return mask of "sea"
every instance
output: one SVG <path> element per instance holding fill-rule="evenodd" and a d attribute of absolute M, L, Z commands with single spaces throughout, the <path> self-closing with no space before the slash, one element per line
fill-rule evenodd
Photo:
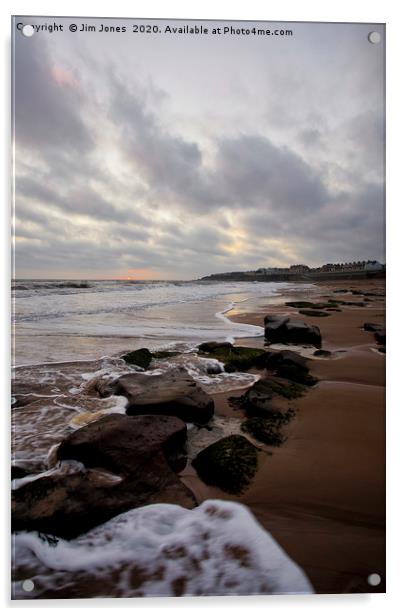
<path fill-rule="evenodd" d="M 230 311 L 251 311 L 279 297 L 293 285 L 286 283 L 216 282 L 163 282 L 117 281 L 17 280 L 13 282 L 13 364 L 17 366 L 52 362 L 94 359 L 128 349 L 147 347 L 151 350 L 162 350 L 174 347 L 191 348 L 203 341 L 258 337 L 263 335 L 263 328 L 253 325 L 234 323 L 227 316 Z"/>

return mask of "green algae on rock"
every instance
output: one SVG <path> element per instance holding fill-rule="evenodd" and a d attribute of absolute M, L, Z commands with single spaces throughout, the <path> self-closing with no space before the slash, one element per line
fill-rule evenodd
<path fill-rule="evenodd" d="M 200 355 L 212 357 L 224 363 L 226 373 L 227 372 L 233 372 L 237 370 L 246 370 L 256 365 L 256 359 L 265 354 L 266 350 L 247 347 L 235 347 L 229 343 L 220 343 L 210 342 L 199 345 L 198 352 Z"/>
<path fill-rule="evenodd" d="M 256 417 L 245 420 L 241 425 L 241 430 L 249 434 L 253 437 L 261 442 L 271 446 L 279 446 L 286 440 L 279 430 L 280 426 L 278 422 L 272 421 L 267 418 Z"/>
<path fill-rule="evenodd" d="M 306 316 L 319 317 L 326 317 L 330 316 L 328 313 L 320 310 L 304 309 L 300 310 L 299 309 L 299 313 Z"/>
<path fill-rule="evenodd" d="M 254 475 L 257 469 L 257 449 L 244 437 L 240 435 L 231 435 L 216 442 L 201 451 L 193 461 L 192 464 L 199 476 L 205 484 L 216 486 L 226 492 L 233 494 L 241 494 L 247 487 Z"/>

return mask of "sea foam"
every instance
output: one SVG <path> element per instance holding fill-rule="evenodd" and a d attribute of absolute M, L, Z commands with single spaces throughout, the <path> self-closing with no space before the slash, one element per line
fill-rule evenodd
<path fill-rule="evenodd" d="M 169 504 L 155 504 L 131 510 L 117 517 L 70 542 L 53 538 L 49 540 L 33 532 L 14 534 L 15 580 L 13 584 L 13 598 L 114 596 L 119 597 L 187 595 L 309 594 L 314 591 L 305 574 L 287 555 L 267 531 L 263 529 L 246 506 L 235 502 L 219 500 L 208 500 L 192 510 Z M 21 586 L 29 571 L 36 572 L 29 577 L 34 583 L 34 590 L 28 594 Z"/>

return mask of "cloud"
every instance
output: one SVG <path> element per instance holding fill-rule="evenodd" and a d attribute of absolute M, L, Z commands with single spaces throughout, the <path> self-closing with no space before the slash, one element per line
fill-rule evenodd
<path fill-rule="evenodd" d="M 85 99 L 83 92 L 77 87 L 72 79 L 60 79 L 56 75 L 68 72 L 61 67 L 55 67 L 52 63 L 43 37 L 29 39 L 18 35 L 14 52 L 14 94 L 15 136 L 18 144 L 29 149 L 34 153 L 41 155 L 43 151 L 63 149 L 81 155 L 93 147 L 93 138 L 89 129 L 77 111 L 84 105 Z"/>
<path fill-rule="evenodd" d="M 342 27 L 342 46 L 333 27 L 320 29 L 300 23 L 291 47 L 273 46 L 267 57 L 263 42 L 257 40 L 242 50 L 234 41 L 210 40 L 210 46 L 200 55 L 199 40 L 188 44 L 188 57 L 183 57 L 183 40 L 121 38 L 106 46 L 100 37 L 17 37 L 15 48 L 16 202 L 17 275 L 51 276 L 120 276 L 129 270 L 155 271 L 168 278 L 190 278 L 214 272 L 302 262 L 317 264 L 323 261 L 384 257 L 384 199 L 382 145 L 384 136 L 381 79 L 371 80 L 373 67 L 380 78 L 379 56 L 373 57 L 373 46 L 368 48 L 360 26 Z M 230 54 L 222 54 L 224 43 Z"/>

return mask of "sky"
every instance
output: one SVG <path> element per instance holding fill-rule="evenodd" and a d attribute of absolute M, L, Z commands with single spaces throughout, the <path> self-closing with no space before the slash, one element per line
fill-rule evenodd
<path fill-rule="evenodd" d="M 40 31 L 28 38 L 15 31 L 13 46 L 14 66 L 15 278 L 74 278 L 193 279 L 212 273 L 305 263 L 313 267 L 324 263 L 371 259 L 384 260 L 384 28 L 379 24 L 235 23 L 234 27 L 284 27 L 293 31 L 292 37 L 132 33 L 134 23 L 176 27 L 196 22 L 52 18 L 17 18 L 15 23 L 64 24 L 63 32 Z M 97 32 L 69 32 L 70 23 L 93 25 Z M 126 33 L 98 32 L 102 25 L 126 26 Z M 371 31 L 381 32 L 382 42 L 372 45 L 367 38 Z M 226 23 L 201 21 L 210 31 Z"/>

